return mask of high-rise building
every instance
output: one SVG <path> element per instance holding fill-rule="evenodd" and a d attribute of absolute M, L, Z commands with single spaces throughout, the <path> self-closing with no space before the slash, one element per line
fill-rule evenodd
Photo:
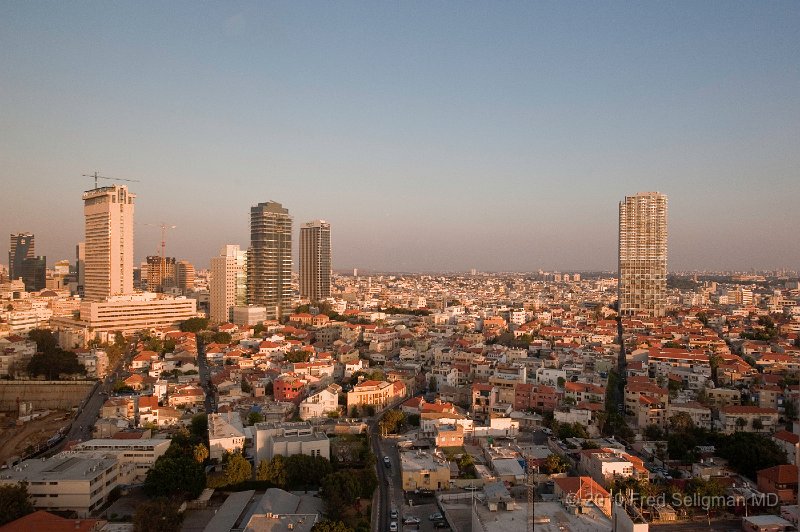
<path fill-rule="evenodd" d="M 286 316 L 291 312 L 292 290 L 291 284 L 292 262 L 292 220 L 287 209 L 283 208 L 279 202 L 271 202 L 261 203 L 251 208 L 250 228 L 251 232 L 251 242 L 247 258 L 247 304 L 266 307 L 268 318 L 275 319 Z"/>
<path fill-rule="evenodd" d="M 26 258 L 22 261 L 21 275 L 27 292 L 32 292 L 41 290 L 46 287 L 46 258 L 42 256 L 38 257 Z"/>
<path fill-rule="evenodd" d="M 632 196 L 627 196 L 619 205 L 619 310 L 621 315 L 635 315 L 664 316 L 666 309 L 667 239 L 667 196 L 657 192 L 642 192 Z"/>
<path fill-rule="evenodd" d="M 300 232 L 300 248 L 299 259 L 300 281 L 300 297 L 314 301 L 318 301 L 330 297 L 331 293 L 331 259 L 330 224 L 323 220 L 316 220 L 302 225 Z"/>
<path fill-rule="evenodd" d="M 85 275 L 84 292 L 86 300 L 99 301 L 111 296 L 131 294 L 133 290 L 133 223 L 135 194 L 129 193 L 125 185 L 113 185 L 106 187 L 99 187 L 83 193 L 85 222 Z"/>
<path fill-rule="evenodd" d="M 146 270 L 142 277 L 146 282 L 147 291 L 158 292 L 162 292 L 171 287 L 175 286 L 176 274 L 176 259 L 173 257 L 163 257 L 158 256 L 146 256 Z"/>
<path fill-rule="evenodd" d="M 22 277 L 22 271 L 23 263 L 26 258 L 35 258 L 35 242 L 34 235 L 29 233 L 10 234 L 9 263 L 9 279 L 16 280 Z"/>
<path fill-rule="evenodd" d="M 220 255 L 211 259 L 210 302 L 210 316 L 213 321 L 220 323 L 232 321 L 231 309 L 236 306 L 245 306 L 247 297 L 247 252 L 240 249 L 239 245 L 226 245 L 220 250 Z"/>
<path fill-rule="evenodd" d="M 175 283 L 178 289 L 180 289 L 184 293 L 193 289 L 195 281 L 195 268 L 191 263 L 185 260 L 179 260 L 175 266 Z"/>

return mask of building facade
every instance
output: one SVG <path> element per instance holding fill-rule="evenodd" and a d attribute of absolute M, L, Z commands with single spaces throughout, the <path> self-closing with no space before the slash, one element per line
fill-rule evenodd
<path fill-rule="evenodd" d="M 10 234 L 9 263 L 9 279 L 14 280 L 21 278 L 23 265 L 24 260 L 28 258 L 35 258 L 35 239 L 33 234 L 29 233 Z"/>
<path fill-rule="evenodd" d="M 331 291 L 331 259 L 330 224 L 323 220 L 316 220 L 302 225 L 300 233 L 300 298 L 306 298 L 312 301 L 318 301 L 330 297 Z"/>
<path fill-rule="evenodd" d="M 619 205 L 619 269 L 618 286 L 620 315 L 630 315 L 664 316 L 666 311 L 667 235 L 667 196 L 657 192 L 645 192 L 626 197 Z"/>
<path fill-rule="evenodd" d="M 237 245 L 226 245 L 221 250 L 219 255 L 211 258 L 210 303 L 210 316 L 213 321 L 220 323 L 232 321 L 231 309 L 236 306 L 244 306 L 247 298 L 247 254 Z"/>
<path fill-rule="evenodd" d="M 195 281 L 195 269 L 192 263 L 185 260 L 179 260 L 175 266 L 175 281 L 176 287 L 184 293 L 193 289 Z"/>
<path fill-rule="evenodd" d="M 85 300 L 100 301 L 110 296 L 131 294 L 133 290 L 133 241 L 134 233 L 133 224 L 135 195 L 128 192 L 127 186 L 121 185 L 114 185 L 106 187 L 99 187 L 83 193 L 85 224 L 85 279 L 84 290 Z"/>
<path fill-rule="evenodd" d="M 266 307 L 268 318 L 278 319 L 291 313 L 292 291 L 291 283 L 292 263 L 292 221 L 288 210 L 279 203 L 271 202 L 261 203 L 251 208 L 251 243 L 247 257 L 247 304 Z"/>

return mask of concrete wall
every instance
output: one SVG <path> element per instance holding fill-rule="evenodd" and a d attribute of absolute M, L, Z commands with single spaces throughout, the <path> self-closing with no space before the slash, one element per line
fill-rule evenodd
<path fill-rule="evenodd" d="M 17 400 L 32 403 L 33 410 L 52 409 L 59 409 L 63 410 L 78 406 L 94 386 L 97 381 L 10 381 L 0 380 L 0 412 L 17 412 Z"/>

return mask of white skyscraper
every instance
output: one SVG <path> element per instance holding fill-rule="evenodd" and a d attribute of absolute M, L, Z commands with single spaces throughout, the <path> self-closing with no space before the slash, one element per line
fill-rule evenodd
<path fill-rule="evenodd" d="M 246 251 L 240 249 L 239 245 L 226 245 L 220 250 L 220 255 L 211 259 L 210 304 L 210 316 L 213 321 L 223 323 L 231 320 L 230 311 L 232 307 L 245 305 L 246 301 L 247 279 Z"/>
<path fill-rule="evenodd" d="M 90 190 L 83 193 L 85 222 L 85 275 L 84 296 L 86 300 L 100 301 L 110 296 L 133 294 L 133 223 L 135 194 L 129 193 L 125 185 L 114 185 Z"/>
<path fill-rule="evenodd" d="M 632 196 L 628 196 L 619 205 L 619 310 L 621 315 L 635 315 L 664 316 L 666 311 L 667 237 L 667 196 L 657 192 L 642 192 Z"/>

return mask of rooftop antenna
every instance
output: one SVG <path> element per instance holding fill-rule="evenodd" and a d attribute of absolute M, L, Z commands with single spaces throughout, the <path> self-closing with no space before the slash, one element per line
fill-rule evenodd
<path fill-rule="evenodd" d="M 138 180 L 129 179 L 117 178 L 108 177 L 99 175 L 97 171 L 92 174 L 82 174 L 83 177 L 89 177 L 94 179 L 94 189 L 98 189 L 98 179 L 102 179 L 114 181 L 138 182 Z"/>

